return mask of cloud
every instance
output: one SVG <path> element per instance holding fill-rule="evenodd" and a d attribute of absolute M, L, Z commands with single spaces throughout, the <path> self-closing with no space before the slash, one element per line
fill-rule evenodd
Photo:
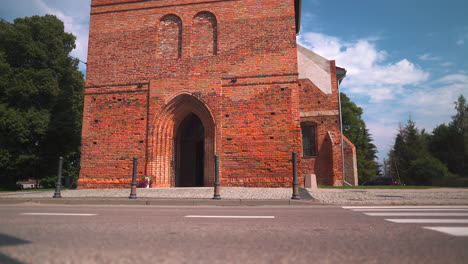
<path fill-rule="evenodd" d="M 453 74 L 445 76 L 437 80 L 436 83 L 439 83 L 451 85 L 457 85 L 457 87 L 461 88 L 460 86 L 468 87 L 468 75 L 460 73 L 455 73 L 457 74 Z"/>
<path fill-rule="evenodd" d="M 454 106 L 453 104 L 460 95 L 468 93 L 468 75 L 458 74 L 450 74 L 428 83 L 426 87 L 421 87 L 416 89 L 410 90 L 408 94 L 402 99 L 401 103 L 407 105 L 412 112 L 420 116 L 429 118 L 425 122 L 428 128 L 433 128 L 436 124 L 434 122 L 440 122 L 441 119 L 448 120 L 451 112 L 453 112 Z"/>
<path fill-rule="evenodd" d="M 425 54 L 424 54 L 420 56 L 419 57 L 420 60 L 429 61 L 436 61 L 441 60 L 441 58 L 436 56 L 432 56 L 431 54 L 427 53 Z"/>
<path fill-rule="evenodd" d="M 452 62 L 444 62 L 440 64 L 442 67 L 449 67 L 454 65 L 454 63 Z"/>
<path fill-rule="evenodd" d="M 429 74 L 407 59 L 403 59 L 393 63 L 387 61 L 388 55 L 386 51 L 377 49 L 375 43 L 379 38 L 369 37 L 347 42 L 335 37 L 313 32 L 308 32 L 301 35 L 298 40 L 303 45 L 311 49 L 325 58 L 336 60 L 337 64 L 347 69 L 347 77 L 344 84 L 349 92 L 370 98 L 370 101 L 377 102 L 392 99 L 404 92 L 404 87 L 408 85 L 415 85 L 427 80 L 429 78 Z"/>
<path fill-rule="evenodd" d="M 468 27 L 466 27 L 460 30 L 458 38 L 455 44 L 459 46 L 463 46 L 468 39 Z"/>

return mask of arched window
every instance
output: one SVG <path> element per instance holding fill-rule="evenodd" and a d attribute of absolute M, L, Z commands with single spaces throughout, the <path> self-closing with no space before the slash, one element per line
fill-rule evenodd
<path fill-rule="evenodd" d="M 159 52 L 163 58 L 182 58 L 182 23 L 181 18 L 177 16 L 172 14 L 168 14 L 161 18 L 159 25 Z"/>
<path fill-rule="evenodd" d="M 204 11 L 199 13 L 193 18 L 192 33 L 192 55 L 194 56 L 217 55 L 218 44 L 217 27 L 217 22 L 216 18 L 213 14 L 209 12 Z"/>

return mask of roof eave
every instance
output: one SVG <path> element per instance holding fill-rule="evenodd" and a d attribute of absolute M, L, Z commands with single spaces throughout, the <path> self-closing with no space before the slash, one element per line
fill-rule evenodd
<path fill-rule="evenodd" d="M 302 0 L 295 0 L 295 6 L 296 24 L 296 34 L 298 35 L 300 32 L 301 20 L 302 4 Z"/>

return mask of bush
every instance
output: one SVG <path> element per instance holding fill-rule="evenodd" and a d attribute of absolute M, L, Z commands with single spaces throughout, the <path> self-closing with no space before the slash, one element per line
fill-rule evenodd
<path fill-rule="evenodd" d="M 444 181 L 450 177 L 449 172 L 446 166 L 440 161 L 430 156 L 424 156 L 426 157 L 419 158 L 415 160 L 410 163 L 409 171 L 410 179 L 407 179 L 407 184 L 412 185 L 441 185 Z"/>
<path fill-rule="evenodd" d="M 49 176 L 51 177 L 44 178 L 40 180 L 40 185 L 44 188 L 55 188 L 57 180 L 57 176 Z"/>
<path fill-rule="evenodd" d="M 449 173 L 449 174 L 447 177 L 443 178 L 439 184 L 440 186 L 455 187 L 468 187 L 468 178 L 464 178 L 459 176 L 455 174 Z"/>

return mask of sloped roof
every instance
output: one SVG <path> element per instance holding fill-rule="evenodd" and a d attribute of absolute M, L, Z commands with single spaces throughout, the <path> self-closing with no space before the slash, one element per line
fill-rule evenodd
<path fill-rule="evenodd" d="M 318 87 L 323 93 L 328 94 L 332 94 L 332 88 L 330 66 L 330 61 L 324 58 L 310 50 L 298 44 L 297 43 L 298 61 L 299 79 L 308 79 Z"/>

